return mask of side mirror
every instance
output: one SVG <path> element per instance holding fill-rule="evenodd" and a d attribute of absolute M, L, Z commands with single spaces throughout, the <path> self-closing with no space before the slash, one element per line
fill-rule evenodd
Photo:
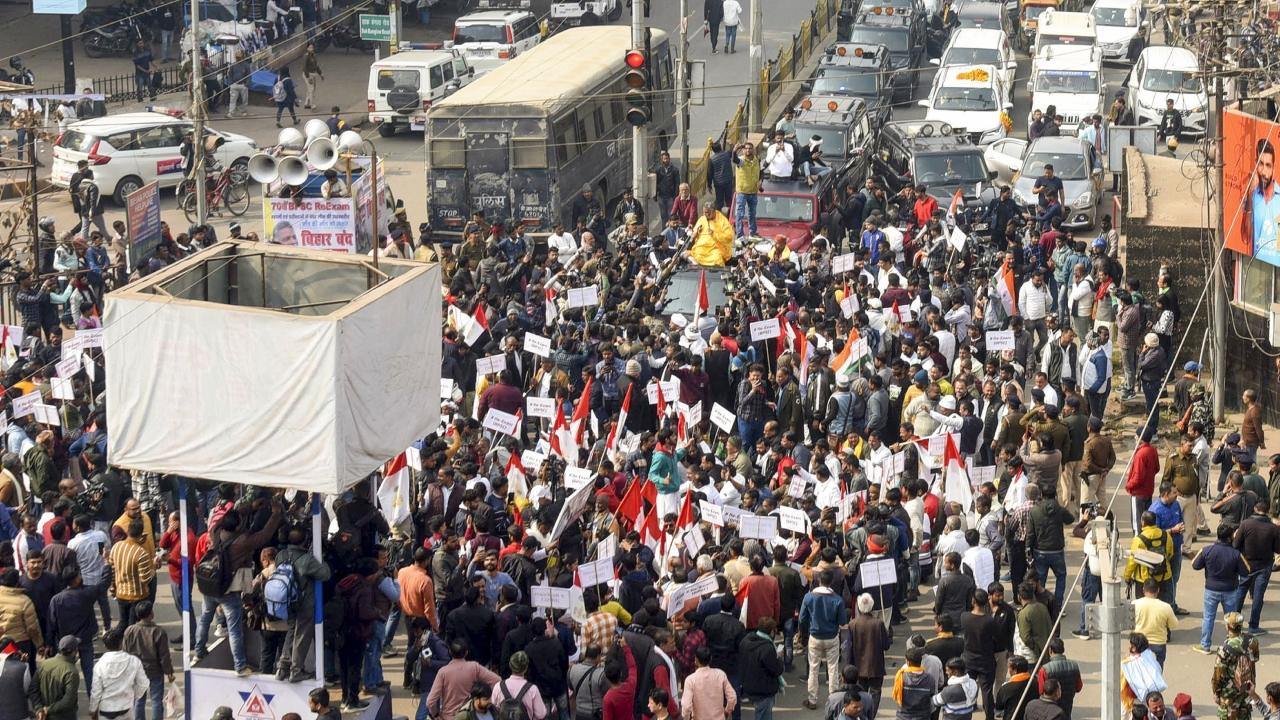
<path fill-rule="evenodd" d="M 989 170 L 987 174 L 989 180 L 997 180 L 999 175 L 998 171 L 993 170 Z"/>
<path fill-rule="evenodd" d="M 922 99 L 917 102 L 918 106 L 926 108 L 930 108 L 931 106 L 930 102 L 926 99 Z"/>
<path fill-rule="evenodd" d="M 1033 93 L 1034 89 L 1033 82 L 1029 81 L 1026 84 L 1026 92 L 1029 94 Z"/>
<path fill-rule="evenodd" d="M 1014 103 L 1010 101 L 1011 102 L 1005 102 L 1002 107 L 1006 110 L 1010 110 L 1014 107 Z"/>
<path fill-rule="evenodd" d="M 929 58 L 929 63 L 936 66 L 940 66 L 940 58 Z"/>
<path fill-rule="evenodd" d="M 474 67 L 469 67 L 468 70 L 468 75 L 472 77 L 475 73 L 475 71 Z"/>

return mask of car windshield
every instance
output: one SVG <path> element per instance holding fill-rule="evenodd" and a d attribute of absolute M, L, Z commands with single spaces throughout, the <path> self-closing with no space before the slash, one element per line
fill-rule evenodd
<path fill-rule="evenodd" d="M 88 152 L 91 148 L 98 138 L 76 130 L 66 130 L 57 140 L 57 146 L 69 150 L 79 152 Z"/>
<path fill-rule="evenodd" d="M 1063 180 L 1086 180 L 1089 176 L 1085 156 L 1081 154 L 1034 152 L 1029 156 L 1022 169 L 1022 174 L 1026 177 L 1040 177 L 1044 171 L 1044 166 L 1048 164 L 1053 166 L 1055 176 Z"/>
<path fill-rule="evenodd" d="M 1093 71 L 1042 71 L 1037 75 L 1035 88 L 1035 92 L 1070 94 L 1090 94 L 1098 92 L 1098 73 Z"/>
<path fill-rule="evenodd" d="M 919 155 L 914 160 L 914 177 L 920 183 L 963 184 L 984 182 L 988 180 L 987 170 L 981 154 L 973 152 L 946 155 L 940 154 Z"/>
<path fill-rule="evenodd" d="M 838 69 L 829 67 L 820 70 L 814 81 L 813 93 L 818 94 L 849 95 L 874 95 L 878 92 L 875 71 L 867 70 Z"/>
<path fill-rule="evenodd" d="M 494 43 L 507 43 L 506 31 L 504 25 L 468 24 L 455 27 L 453 42 L 458 45 L 469 43 L 489 42 Z"/>
<path fill-rule="evenodd" d="M 965 47 L 952 47 L 945 55 L 941 63 L 942 66 L 975 65 L 998 65 L 1000 60 L 999 51 L 995 48 Z"/>
<path fill-rule="evenodd" d="M 390 90 L 397 87 L 405 87 L 418 90 L 420 86 L 420 77 L 417 69 L 379 69 L 377 77 L 377 89 L 382 90 Z"/>
<path fill-rule="evenodd" d="M 890 52 L 906 52 L 908 48 L 908 34 L 904 29 L 900 30 L 862 27 L 855 27 L 852 32 L 850 42 L 873 45 L 885 45 Z"/>
<path fill-rule="evenodd" d="M 845 146 L 845 130 L 842 128 L 826 126 L 819 126 L 796 123 L 796 136 L 799 142 L 808 143 L 815 135 L 822 140 L 821 148 L 824 155 L 828 157 L 844 157 L 846 153 Z"/>
<path fill-rule="evenodd" d="M 1101 7 L 1095 6 L 1091 12 L 1097 25 L 1101 26 L 1124 27 L 1136 27 L 1138 23 L 1137 13 L 1131 8 Z"/>
<path fill-rule="evenodd" d="M 1143 79 L 1142 86 L 1144 90 L 1155 92 L 1180 93 L 1198 93 L 1202 91 L 1201 79 L 1189 71 L 1179 70 L 1153 69 L 1146 73 Z"/>
<path fill-rule="evenodd" d="M 1045 6 L 1037 5 L 1035 6 L 1026 6 L 1024 9 L 1024 18 L 1027 20 L 1036 20 L 1047 10 L 1052 6 Z"/>
<path fill-rule="evenodd" d="M 813 197 L 760 194 L 758 198 L 756 216 L 761 219 L 812 222 L 814 213 L 814 201 Z"/>
<path fill-rule="evenodd" d="M 992 89 L 984 87 L 943 87 L 938 89 L 933 102 L 933 108 L 937 110 L 968 111 L 993 111 L 997 109 L 996 100 Z"/>

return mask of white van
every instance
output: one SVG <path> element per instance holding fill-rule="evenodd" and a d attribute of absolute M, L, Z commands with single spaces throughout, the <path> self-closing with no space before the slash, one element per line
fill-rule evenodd
<path fill-rule="evenodd" d="M 1047 45 L 1041 47 L 1033 63 L 1027 90 L 1031 100 L 1031 111 L 1038 109 L 1042 111 L 1052 105 L 1063 118 L 1063 134 L 1072 134 L 1086 115 L 1101 114 L 1104 103 L 1105 83 L 1102 72 L 1102 51 L 1095 46 L 1075 46 Z"/>
<path fill-rule="evenodd" d="M 1165 110 L 1167 101 L 1172 100 L 1175 108 L 1182 116 L 1182 135 L 1201 136 L 1206 132 L 1208 100 L 1197 57 L 1184 47 L 1152 46 L 1144 49 L 1135 63 L 1132 72 L 1124 82 L 1129 104 L 1138 125 L 1158 125 Z"/>
<path fill-rule="evenodd" d="M 524 10 L 490 10 L 468 14 L 456 19 L 453 34 L 453 47 L 465 56 L 478 75 L 486 73 L 518 55 L 535 47 L 542 39 L 538 21 L 532 13 Z"/>
<path fill-rule="evenodd" d="M 1037 28 L 1037 33 L 1032 55 L 1038 54 L 1039 49 L 1048 45 L 1093 46 L 1097 43 L 1096 20 L 1089 12 L 1067 12 L 1050 9 L 1040 15 Z"/>
<path fill-rule="evenodd" d="M 402 128 L 419 131 L 424 129 L 427 112 L 433 102 L 441 100 L 472 81 L 476 72 L 462 53 L 455 49 L 436 50 L 410 50 L 399 52 L 371 64 L 368 85 L 368 110 L 370 122 L 379 123 L 379 134 L 388 138 Z"/>
<path fill-rule="evenodd" d="M 937 72 L 929 98 L 919 101 L 919 105 L 928 109 L 925 119 L 929 121 L 942 121 L 957 129 L 963 129 L 975 144 L 988 144 L 1005 137 L 1009 125 L 1007 112 L 1013 107 L 1010 86 L 1006 83 L 1004 74 L 992 65 L 947 66 Z"/>

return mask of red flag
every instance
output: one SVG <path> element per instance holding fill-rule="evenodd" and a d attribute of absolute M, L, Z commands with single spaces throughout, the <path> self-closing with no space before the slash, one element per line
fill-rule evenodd
<path fill-rule="evenodd" d="M 482 301 L 478 301 L 472 315 L 475 322 L 486 330 L 489 330 L 489 323 L 487 319 L 487 315 L 484 302 Z"/>
<path fill-rule="evenodd" d="M 580 443 L 585 432 L 585 422 L 590 411 L 590 395 L 594 378 L 589 378 L 584 386 L 584 390 L 575 408 L 569 424 L 574 433 L 575 440 Z"/>
<path fill-rule="evenodd" d="M 620 521 L 625 521 L 630 524 L 635 523 L 644 510 L 646 500 L 651 507 L 656 506 L 657 500 L 656 486 L 646 478 L 641 478 L 630 482 L 616 513 Z"/>
<path fill-rule="evenodd" d="M 560 439 L 560 433 L 568 427 L 564 416 L 563 405 L 557 401 L 556 406 L 556 413 L 550 433 L 549 444 L 551 452 L 567 459 L 567 455 L 561 446 Z"/>
<path fill-rule="evenodd" d="M 686 418 L 684 413 L 677 413 L 677 434 L 678 442 L 681 444 L 685 443 L 687 439 L 687 425 Z"/>
<path fill-rule="evenodd" d="M 636 383 L 632 382 L 628 386 L 622 405 L 618 420 L 613 427 L 607 442 L 606 447 L 610 450 L 614 450 L 620 435 L 622 434 L 627 418 L 632 397 L 632 392 Z"/>
<path fill-rule="evenodd" d="M 504 473 L 509 483 L 509 490 L 517 495 L 517 497 L 524 497 L 528 495 L 527 474 L 518 454 L 513 451 L 506 466 Z"/>
<path fill-rule="evenodd" d="M 964 462 L 956 444 L 953 434 L 947 434 L 944 452 L 943 481 L 943 497 L 948 502 L 958 502 L 966 512 L 971 508 L 974 498 L 972 488 Z"/>
<path fill-rule="evenodd" d="M 699 315 L 707 313 L 709 309 L 709 298 L 707 286 L 706 271 L 701 270 L 698 292 L 696 303 L 696 308 L 695 317 Z"/>
<path fill-rule="evenodd" d="M 691 491 L 691 485 L 686 491 L 676 522 L 676 526 L 677 531 L 686 527 L 692 526 L 694 522 Z"/>

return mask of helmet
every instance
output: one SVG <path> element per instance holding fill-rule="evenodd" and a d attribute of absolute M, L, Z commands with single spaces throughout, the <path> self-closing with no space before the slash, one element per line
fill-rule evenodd
<path fill-rule="evenodd" d="M 23 69 L 23 64 L 22 60 L 20 56 L 15 56 L 10 59 L 9 63 L 10 67 L 15 70 L 19 70 Z"/>
<path fill-rule="evenodd" d="M 39 219 L 38 224 L 39 229 L 49 232 L 53 232 L 54 226 L 54 219 L 48 216 L 44 216 Z"/>

